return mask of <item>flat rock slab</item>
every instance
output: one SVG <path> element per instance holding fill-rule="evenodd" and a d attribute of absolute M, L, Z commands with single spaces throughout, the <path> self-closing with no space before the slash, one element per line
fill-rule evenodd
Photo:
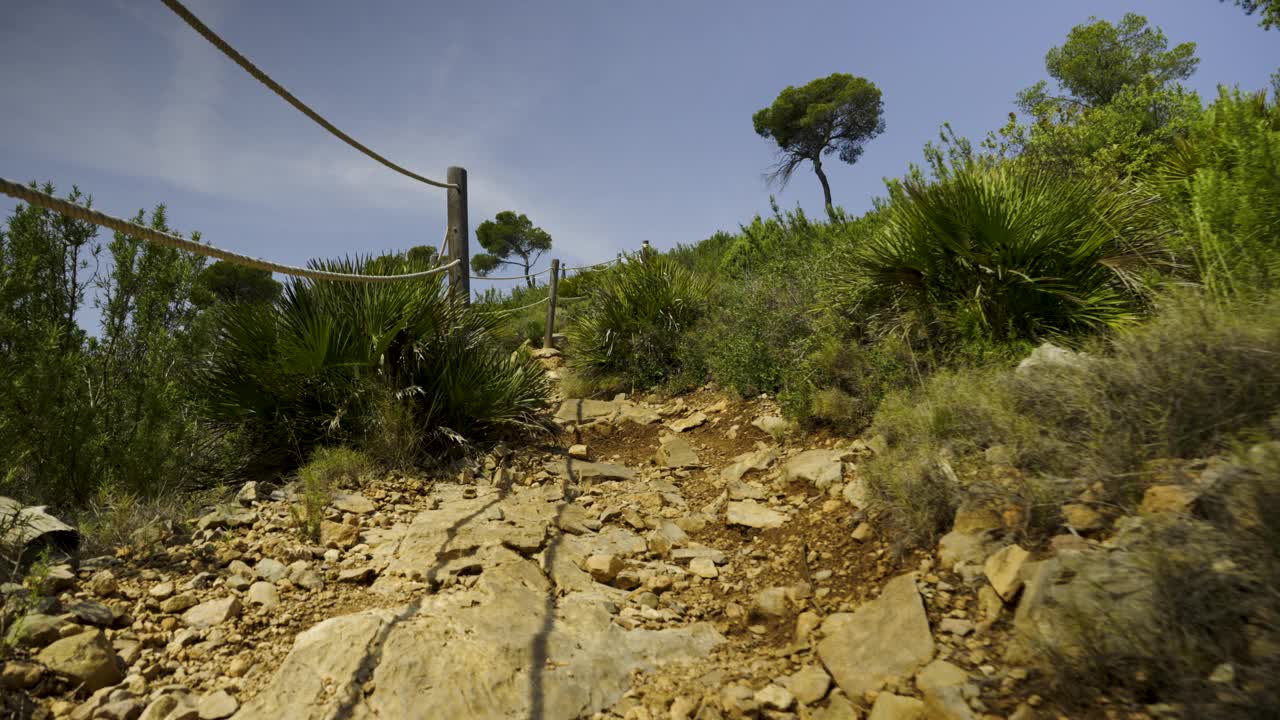
<path fill-rule="evenodd" d="M 850 697 L 862 697 L 866 692 L 879 689 L 890 678 L 910 677 L 933 658 L 935 647 L 928 620 L 912 573 L 897 577 L 887 583 L 880 596 L 851 613 L 839 613 L 828 616 L 822 626 L 823 639 L 818 644 L 818 656 L 838 685 Z"/>
<path fill-rule="evenodd" d="M 747 474 L 753 471 L 761 471 L 767 469 L 776 461 L 777 455 L 773 449 L 764 449 L 741 454 L 734 458 L 733 463 L 721 470 L 720 477 L 727 482 L 737 481 Z"/>
<path fill-rule="evenodd" d="M 752 500 L 728 502 L 726 508 L 727 523 L 762 529 L 779 527 L 786 521 L 788 516 L 783 513 L 773 510 Z"/>
<path fill-rule="evenodd" d="M 660 439 L 660 446 L 656 454 L 658 462 L 667 468 L 683 468 L 700 467 L 702 464 L 698 456 L 688 441 L 682 438 L 674 436 L 665 436 Z"/>
<path fill-rule="evenodd" d="M 789 482 L 807 482 L 824 491 L 833 484 L 841 482 L 843 469 L 843 459 L 849 455 L 848 451 L 816 449 L 804 451 L 788 460 L 783 467 L 784 478 Z"/>
<path fill-rule="evenodd" d="M 547 720 L 586 717 L 615 703 L 631 684 L 632 673 L 705 656 L 724 639 L 709 625 L 701 623 L 674 630 L 625 630 L 613 622 L 606 597 L 590 592 L 571 592 L 561 598 L 536 564 L 501 547 L 486 552 L 483 571 L 472 590 L 429 596 L 397 609 L 376 609 L 328 620 L 298 635 L 292 649 L 271 682 L 234 717 L 312 720 L 430 717 L 453 718 L 543 718 Z"/>
<path fill-rule="evenodd" d="M 546 465 L 547 470 L 563 477 L 569 477 L 573 479 L 630 480 L 636 478 L 636 471 L 625 466 L 606 463 L 597 463 L 568 459 L 551 462 Z"/>
<path fill-rule="evenodd" d="M 575 398 L 563 400 L 556 412 L 555 418 L 560 421 L 581 423 L 603 418 L 610 418 L 620 411 L 620 403 L 608 401 Z"/>

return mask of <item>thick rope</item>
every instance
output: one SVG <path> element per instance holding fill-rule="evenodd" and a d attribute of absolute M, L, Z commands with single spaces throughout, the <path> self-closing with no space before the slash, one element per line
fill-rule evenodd
<path fill-rule="evenodd" d="M 500 277 L 490 276 L 477 276 L 473 275 L 468 277 L 474 280 L 514 280 L 531 279 L 550 272 L 551 268 L 549 267 L 541 271 L 527 275 Z"/>
<path fill-rule="evenodd" d="M 396 275 L 364 275 L 341 273 L 284 265 L 235 253 L 190 240 L 105 214 L 58 198 L 25 185 L 0 177 L 0 192 L 31 204 L 40 206 L 80 220 L 85 221 L 165 246 L 189 251 L 244 266 L 276 273 L 319 280 L 364 283 L 385 283 L 429 277 L 459 264 L 459 259 L 427 271 Z"/>
<path fill-rule="evenodd" d="M 514 308 L 493 310 L 494 311 L 486 311 L 492 314 L 503 314 L 503 315 L 515 313 L 524 310 L 532 308 L 547 302 L 549 298 L 545 296 L 544 298 L 524 306 Z"/>
<path fill-rule="evenodd" d="M 587 270 L 607 266 L 621 261 L 621 258 L 616 258 L 611 260 L 593 265 L 574 267 L 569 267 L 563 269 L 569 271 Z"/>
<path fill-rule="evenodd" d="M 379 163 L 405 176 L 432 186 L 449 189 L 456 189 L 456 185 L 430 179 L 409 170 L 389 160 L 351 137 L 302 102 L 291 93 L 261 70 L 214 32 L 177 0 L 161 0 L 165 5 L 174 12 L 192 28 L 247 72 L 291 105 L 339 139 Z"/>

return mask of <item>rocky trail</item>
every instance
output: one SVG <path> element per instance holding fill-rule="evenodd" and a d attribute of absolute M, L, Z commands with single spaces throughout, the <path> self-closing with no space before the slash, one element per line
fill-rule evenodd
<path fill-rule="evenodd" d="M 1106 570 L 1125 563 L 1125 554 L 1071 534 L 1038 556 L 992 540 L 1003 519 L 984 511 L 962 512 L 936 553 L 899 556 L 866 514 L 860 467 L 884 442 L 791 435 L 767 399 L 735 404 L 705 392 L 667 402 L 564 400 L 558 409 L 563 445 L 515 450 L 499 447 L 453 478 L 432 480 L 395 475 L 344 488 L 328 508 L 319 547 L 304 542 L 290 513 L 295 490 L 246 485 L 233 503 L 198 518 L 191 538 L 159 537 L 141 549 L 53 570 L 45 580 L 51 594 L 12 631 L 19 657 L 5 663 L 0 678 L 15 716 L 116 720 L 426 718 L 855 719 L 1060 717 L 1041 703 L 1020 631 L 1039 627 L 1055 593 L 1084 591 L 1061 568 L 1081 556 L 1108 558 L 1088 566 L 1091 586 L 1110 588 L 1142 576 Z M 19 689 L 37 698 L 22 711 L 13 699 Z M 1116 710 L 1100 716 L 1150 717 Z"/>

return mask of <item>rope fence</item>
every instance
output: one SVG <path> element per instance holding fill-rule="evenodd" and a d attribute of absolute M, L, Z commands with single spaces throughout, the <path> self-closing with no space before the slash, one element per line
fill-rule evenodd
<path fill-rule="evenodd" d="M 367 275 L 340 273 L 286 265 L 243 255 L 163 232 L 58 198 L 31 187 L 0 177 L 0 192 L 30 204 L 42 207 L 82 221 L 88 222 L 146 240 L 163 246 L 184 250 L 248 267 L 291 276 L 330 281 L 365 283 L 383 283 L 424 278 L 436 275 L 459 264 L 462 260 L 458 259 L 427 271 L 396 275 Z"/>
<path fill-rule="evenodd" d="M 348 135 L 304 103 L 260 69 L 206 25 L 178 0 L 160 0 L 189 26 L 258 81 L 299 111 L 336 137 L 373 160 L 400 174 L 431 186 L 447 189 L 457 189 L 457 184 L 432 180 L 391 161 Z"/>

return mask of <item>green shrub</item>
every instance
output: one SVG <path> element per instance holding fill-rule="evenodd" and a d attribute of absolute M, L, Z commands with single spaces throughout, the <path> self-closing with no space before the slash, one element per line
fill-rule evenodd
<path fill-rule="evenodd" d="M 1249 96 L 1220 87 L 1218 100 L 1205 111 L 1188 140 L 1178 143 L 1153 174 L 1152 183 L 1167 199 L 1167 208 L 1180 232 L 1174 237 L 1174 248 L 1195 268 L 1196 278 L 1220 298 L 1252 291 L 1269 291 L 1280 287 L 1280 105 L 1261 94 Z"/>
<path fill-rule="evenodd" d="M 528 354 L 510 354 L 496 347 L 492 334 L 500 319 L 493 314 L 470 309 L 446 295 L 438 275 L 426 280 L 372 285 L 295 280 L 287 285 L 283 296 L 275 305 L 237 305 L 218 308 L 219 339 L 202 383 L 210 413 L 219 420 L 245 428 L 259 467 L 290 466 L 319 443 L 358 442 L 375 430 L 388 402 L 407 405 L 406 415 L 423 437 L 422 449 L 439 449 L 452 443 L 551 427 L 544 411 L 549 389 L 544 370 Z M 390 274 L 424 269 L 423 264 L 401 258 L 312 263 L 316 267 L 343 272 Z"/>
<path fill-rule="evenodd" d="M 912 178 L 902 183 L 902 196 L 890 205 L 881 227 L 835 256 L 828 294 L 844 299 L 845 310 L 858 319 L 878 318 L 891 328 L 913 317 L 934 335 L 997 339 L 1037 338 L 1128 325 L 1141 316 L 1145 295 L 1142 273 L 1150 268 L 1164 234 L 1158 216 L 1152 212 L 1154 197 L 1129 186 L 1093 180 L 1067 180 L 1012 162 L 990 167 L 974 164 L 959 167 L 935 183 Z"/>
<path fill-rule="evenodd" d="M 1226 449 L 1235 439 L 1264 431 L 1280 409 L 1280 336 L 1280 301 L 1238 303 L 1226 309 L 1199 297 L 1171 300 L 1152 322 L 1090 345 L 1090 357 L 1078 365 L 1018 375 L 1004 369 L 939 370 L 916 389 L 893 393 L 880 405 L 870 432 L 884 434 L 891 449 L 869 463 L 867 478 L 876 505 L 892 519 L 898 536 L 926 544 L 946 529 L 962 492 L 1002 494 L 1023 507 L 1051 487 L 1035 479 L 1051 477 L 1103 479 L 1105 500 L 1132 506 L 1141 496 L 1144 463 L 1153 459 L 1202 457 Z M 958 465 L 976 460 L 982 451 L 995 445 L 1005 446 L 1027 482 L 994 489 L 985 487 L 982 473 L 962 480 L 938 470 L 940 457 Z M 1030 525 L 1048 532 L 1056 525 L 1050 518 L 1031 517 Z"/>
<path fill-rule="evenodd" d="M 363 453 L 346 447 L 321 447 L 315 452 L 309 462 L 298 470 L 298 491 L 301 506 L 292 510 L 295 523 L 307 538 L 314 542 L 319 542 L 321 525 L 325 511 L 338 488 L 357 485 L 361 477 L 373 470 L 373 464 L 369 457 Z"/>
<path fill-rule="evenodd" d="M 703 313 L 710 285 L 667 257 L 655 256 L 643 260 L 636 258 L 606 271 L 587 293 L 587 298 L 576 311 L 567 331 L 569 338 L 568 364 L 586 380 L 592 382 L 622 382 L 632 387 L 649 387 L 678 373 L 677 352 L 681 337 Z"/>

